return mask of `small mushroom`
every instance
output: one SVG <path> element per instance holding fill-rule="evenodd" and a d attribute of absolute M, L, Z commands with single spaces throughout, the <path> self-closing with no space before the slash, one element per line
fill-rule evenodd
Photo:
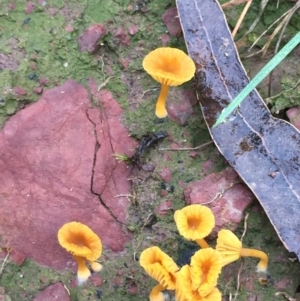
<path fill-rule="evenodd" d="M 175 295 L 176 293 L 176 301 L 188 301 L 186 300 L 193 301 L 221 301 L 222 297 L 221 293 L 220 292 L 217 288 L 213 286 L 209 292 L 205 296 L 201 295 L 197 289 L 194 289 L 192 279 L 193 278 L 191 267 L 188 265 L 184 265 L 177 274 L 176 290 Z"/>
<path fill-rule="evenodd" d="M 222 269 L 222 258 L 221 254 L 217 251 L 211 248 L 207 248 L 197 251 L 191 258 L 191 273 L 192 289 L 197 290 L 200 296 L 204 297 L 210 294 L 210 293 L 217 284 L 217 281 Z"/>
<path fill-rule="evenodd" d="M 102 267 L 100 263 L 96 262 L 96 261 L 100 256 L 102 252 L 102 244 L 100 238 L 87 226 L 81 223 L 77 222 L 71 222 L 65 224 L 59 229 L 58 234 L 58 240 L 60 245 L 65 249 L 72 254 L 77 263 L 78 267 L 77 278 L 79 284 L 81 284 L 87 280 L 91 274 L 91 273 L 86 264 L 87 261 L 90 261 L 91 267 L 94 271 L 100 271 Z"/>
<path fill-rule="evenodd" d="M 215 225 L 215 219 L 211 209 L 205 206 L 198 204 L 195 204 L 184 207 L 183 209 L 175 211 L 174 216 L 175 222 L 179 232 L 185 239 L 196 241 L 201 248 L 208 248 L 209 246 L 204 238 L 210 234 Z"/>
<path fill-rule="evenodd" d="M 222 255 L 223 261 L 223 266 L 237 260 L 241 257 L 256 257 L 260 259 L 260 260 L 257 266 L 257 272 L 263 272 L 267 273 L 268 262 L 268 258 L 267 254 L 259 250 L 253 249 L 243 248 L 242 243 L 237 237 L 234 233 L 226 229 L 221 229 L 218 234 L 216 250 Z"/>
<path fill-rule="evenodd" d="M 155 113 L 158 118 L 164 118 L 168 115 L 165 107 L 166 98 L 168 93 L 169 86 L 175 86 L 180 85 L 189 80 L 194 76 L 195 70 L 195 65 L 191 58 L 182 51 L 178 49 L 174 48 L 166 47 L 156 48 L 154 51 L 152 51 L 144 58 L 143 63 L 143 67 L 148 74 L 153 78 L 161 84 L 161 89 L 159 97 L 156 104 L 156 111 Z"/>
<path fill-rule="evenodd" d="M 140 264 L 150 276 L 154 279 L 160 283 L 153 287 L 149 296 L 150 301 L 164 301 L 164 296 L 162 290 L 168 289 L 169 290 L 174 290 L 176 286 L 176 272 L 180 269 L 176 264 L 171 257 L 170 257 L 165 253 L 158 247 L 154 246 L 146 249 L 141 253 L 140 260 Z"/>

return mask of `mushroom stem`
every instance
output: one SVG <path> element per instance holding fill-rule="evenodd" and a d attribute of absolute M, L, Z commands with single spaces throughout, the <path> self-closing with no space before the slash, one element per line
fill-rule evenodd
<path fill-rule="evenodd" d="M 95 261 L 94 261 L 90 262 L 91 269 L 95 272 L 98 272 L 102 270 L 102 268 L 103 268 L 101 264 Z"/>
<path fill-rule="evenodd" d="M 168 114 L 165 107 L 166 99 L 168 93 L 169 87 L 170 86 L 166 85 L 162 84 L 161 89 L 156 105 L 156 111 L 155 113 L 158 118 L 165 118 L 167 115 Z"/>
<path fill-rule="evenodd" d="M 263 272 L 267 270 L 268 262 L 268 258 L 267 254 L 259 250 L 253 249 L 242 248 L 241 247 L 240 256 L 245 257 L 256 257 L 260 259 L 260 260 L 257 266 L 258 271 L 262 271 Z"/>
<path fill-rule="evenodd" d="M 162 292 L 161 291 L 165 288 L 162 285 L 158 284 L 157 285 L 153 287 L 150 293 L 149 298 L 150 301 L 164 301 L 164 296 Z"/>
<path fill-rule="evenodd" d="M 82 257 L 77 256 L 73 256 L 77 263 L 78 267 L 77 276 L 77 280 L 79 285 L 83 284 L 89 277 L 91 274 L 91 273 L 87 266 L 86 267 L 86 262 L 84 258 Z"/>
<path fill-rule="evenodd" d="M 207 242 L 203 239 L 199 239 L 195 240 L 198 245 L 202 248 L 204 249 L 205 248 L 209 248 L 210 247 Z"/>

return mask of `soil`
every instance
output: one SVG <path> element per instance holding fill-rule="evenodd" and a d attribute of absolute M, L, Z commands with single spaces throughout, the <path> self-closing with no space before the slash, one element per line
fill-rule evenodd
<path fill-rule="evenodd" d="M 154 109 L 159 87 L 142 69 L 142 60 L 149 51 L 163 45 L 185 49 L 183 35 L 171 36 L 162 20 L 163 12 L 175 6 L 174 0 L 97 0 L 93 1 L 83 0 L 15 1 L 3 0 L 0 5 L 0 123 L 1 127 L 13 115 L 33 102 L 38 100 L 43 90 L 60 85 L 70 78 L 88 88 L 88 78 L 93 77 L 97 84 L 111 91 L 125 112 L 121 119 L 133 138 L 139 139 L 147 133 L 167 130 L 170 136 L 157 144 L 142 156 L 140 168 L 136 167 L 132 179 L 132 189 L 128 198 L 130 202 L 126 227 L 134 237 L 121 254 L 104 249 L 101 259 L 105 269 L 99 274 L 94 274 L 86 284 L 78 287 L 75 283 L 76 274 L 69 270 L 58 271 L 38 264 L 28 257 L 20 266 L 10 260 L 3 262 L 0 271 L 0 286 L 4 300 L 23 301 L 32 300 L 46 287 L 60 281 L 66 286 L 72 301 L 96 300 L 121 301 L 148 300 L 150 290 L 156 283 L 139 266 L 139 254 L 147 247 L 157 245 L 181 264 L 185 264 L 196 249 L 194 243 L 185 241 L 177 232 L 172 213 L 186 205 L 183 192 L 186 184 L 207 175 L 202 163 L 213 162 L 209 174 L 223 170 L 228 164 L 212 144 L 191 155 L 190 151 L 160 151 L 172 143 L 179 147 L 196 147 L 211 140 L 198 105 L 193 107 L 193 112 L 183 124 L 171 118 L 160 120 L 154 117 Z M 244 213 L 249 215 L 246 224 L 242 221 L 235 233 L 241 238 L 245 227 L 247 231 L 243 241 L 246 246 L 263 250 L 270 256 L 269 271 L 272 279 L 265 285 L 260 285 L 255 268 L 257 260 L 251 259 L 236 262 L 224 268 L 218 286 L 223 296 L 222 300 L 261 301 L 285 300 L 284 296 L 275 297 L 275 292 L 285 292 L 297 299 L 299 288 L 300 264 L 296 258 L 285 249 L 257 200 Z M 243 34 L 256 18 L 260 1 L 256 1 L 243 24 L 237 39 L 241 38 L 238 47 L 243 58 L 246 53 L 246 49 L 255 38 L 294 3 L 282 0 L 277 11 L 275 3 L 269 4 L 263 18 L 254 32 L 243 39 Z M 274 72 L 273 95 L 294 86 L 300 75 L 298 48 Z M 79 51 L 77 38 L 93 24 L 102 24 L 106 29 L 106 33 L 97 44 L 93 53 Z M 300 103 L 299 91 L 295 89 L 292 101 L 286 96 L 269 102 L 272 112 L 278 113 L 285 118 L 284 109 Z M 258 57 L 242 60 L 250 76 L 255 75 L 275 49 L 273 43 L 265 59 Z M 243 7 L 239 6 L 224 11 L 229 23 L 233 27 Z M 185 91 L 193 91 L 194 85 L 191 81 L 178 88 L 172 88 L 168 97 L 175 98 Z M 300 28 L 299 15 L 295 15 L 287 29 L 287 35 L 283 43 Z M 158 171 L 165 165 L 171 172 L 171 181 L 166 181 L 157 173 L 148 172 L 154 165 Z M 268 97 L 268 80 L 260 85 L 259 90 L 263 97 Z M 211 245 L 215 246 L 215 240 L 210 240 Z M 164 214 L 156 214 L 161 209 Z M 166 292 L 173 298 L 172 292 Z"/>

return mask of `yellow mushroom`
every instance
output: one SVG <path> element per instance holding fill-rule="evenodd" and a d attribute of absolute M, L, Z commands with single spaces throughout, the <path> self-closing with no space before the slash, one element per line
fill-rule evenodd
<path fill-rule="evenodd" d="M 176 264 L 171 257 L 170 257 L 165 253 L 158 247 L 154 246 L 146 249 L 141 253 L 140 260 L 140 264 L 151 277 L 160 283 L 154 287 L 151 292 L 149 297 L 151 301 L 163 301 L 164 297 L 162 291 L 162 290 L 166 289 L 170 290 L 174 290 L 176 286 L 176 272 L 180 269 Z"/>
<path fill-rule="evenodd" d="M 77 263 L 78 267 L 77 278 L 79 284 L 81 284 L 88 279 L 90 275 L 90 271 L 86 265 L 86 262 L 89 261 L 93 270 L 96 271 L 100 271 L 102 267 L 100 263 L 96 262 L 96 261 L 100 256 L 102 252 L 102 244 L 100 238 L 87 226 L 81 223 L 77 222 L 71 222 L 65 224 L 59 229 L 58 234 L 58 240 L 60 245 L 72 254 Z"/>
<path fill-rule="evenodd" d="M 156 105 L 156 111 L 155 113 L 158 118 L 164 118 L 168 115 L 165 107 L 166 98 L 168 93 L 169 86 L 175 86 L 180 85 L 185 82 L 189 80 L 194 76 L 195 70 L 195 65 L 191 58 L 182 51 L 178 49 L 174 48 L 165 47 L 161 47 L 156 49 L 152 51 L 144 58 L 143 63 L 143 67 L 148 74 L 157 81 L 161 84 L 161 90 Z"/>
<path fill-rule="evenodd" d="M 219 252 L 211 248 L 206 248 L 198 251 L 191 257 L 190 272 L 192 283 L 192 290 L 197 290 L 200 296 L 204 297 L 208 295 L 213 289 L 217 285 L 217 281 L 222 269 L 222 257 Z"/>
<path fill-rule="evenodd" d="M 174 216 L 175 222 L 179 232 L 186 239 L 195 241 L 203 248 L 208 248 L 209 246 L 204 238 L 210 234 L 215 225 L 215 220 L 214 216 L 212 212 L 208 207 L 198 204 L 194 204 L 184 207 L 183 209 L 175 211 Z"/>
<path fill-rule="evenodd" d="M 237 238 L 235 234 L 230 231 L 231 230 L 221 229 L 218 234 L 216 250 L 222 255 L 223 261 L 223 266 L 228 264 L 234 261 L 239 259 L 241 257 L 256 257 L 260 259 L 260 260 L 257 266 L 257 272 L 267 272 L 268 262 L 268 255 L 263 252 L 259 250 L 254 249 L 242 248 L 242 242 Z"/>
<path fill-rule="evenodd" d="M 194 290 L 193 287 L 191 268 L 190 266 L 186 265 L 184 265 L 177 274 L 176 289 L 176 301 L 221 301 L 222 297 L 221 293 L 220 292 L 216 287 L 212 287 L 210 291 L 205 296 L 201 295 L 197 289 Z"/>

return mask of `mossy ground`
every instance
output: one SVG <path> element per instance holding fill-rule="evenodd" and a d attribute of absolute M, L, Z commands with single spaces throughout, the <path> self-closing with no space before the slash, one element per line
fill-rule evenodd
<path fill-rule="evenodd" d="M 158 86 L 143 70 L 141 64 L 143 58 L 148 51 L 161 45 L 161 36 L 167 30 L 161 19 L 163 12 L 168 8 L 175 6 L 174 0 L 131 1 L 127 0 L 72 0 L 64 1 L 58 0 L 46 1 L 36 6 L 33 14 L 25 14 L 24 10 L 26 1 L 15 1 L 15 10 L 9 11 L 9 0 L 0 3 L 0 53 L 5 54 L 8 64 L 0 73 L 0 124 L 30 102 L 38 100 L 39 96 L 33 93 L 33 89 L 40 85 L 39 80 L 45 77 L 48 81 L 45 88 L 50 88 L 71 78 L 86 86 L 88 78 L 92 76 L 99 85 L 107 81 L 106 88 L 110 89 L 125 111 L 124 122 L 133 137 L 139 138 L 147 132 L 167 130 L 171 133 L 173 140 L 182 146 L 190 145 L 195 146 L 211 140 L 201 115 L 198 107 L 185 126 L 179 125 L 168 119 L 161 123 L 150 112 L 154 112 L 155 100 L 158 94 Z M 0 284 L 13 301 L 31 301 L 39 292 L 52 283 L 62 281 L 70 291 L 72 301 L 94 300 L 121 301 L 147 300 L 150 289 L 156 283 L 141 270 L 138 261 L 139 253 L 148 246 L 157 245 L 181 264 L 188 259 L 187 250 L 191 253 L 197 249 L 194 244 L 184 241 L 177 232 L 173 220 L 173 211 L 184 206 L 183 189 L 178 183 L 200 179 L 203 175 L 201 166 L 204 161 L 210 159 L 216 162 L 215 171 L 222 169 L 227 163 L 212 145 L 198 152 L 198 157 L 193 159 L 185 151 L 169 152 L 170 161 L 165 161 L 159 148 L 168 147 L 170 142 L 166 139 L 144 156 L 143 161 L 148 164 L 166 165 L 172 170 L 172 181 L 166 185 L 157 174 L 137 171 L 132 179 L 133 183 L 127 228 L 131 230 L 134 236 L 132 243 L 128 244 L 124 253 L 116 255 L 105 249 L 102 257 L 104 269 L 101 275 L 103 282 L 98 288 L 89 283 L 80 287 L 73 287 L 74 273 L 67 271 L 57 271 L 38 265 L 29 259 L 19 267 L 8 261 L 0 278 Z M 240 280 L 240 287 L 236 301 L 253 300 L 270 301 L 275 299 L 274 294 L 277 290 L 283 290 L 293 295 L 299 282 L 300 264 L 289 260 L 289 255 L 281 243 L 263 211 L 256 204 L 248 210 L 250 214 L 244 244 L 250 247 L 261 249 L 270 255 L 270 271 L 273 281 L 266 286 L 259 285 L 255 271 L 256 259 L 246 259 Z M 77 35 L 94 23 L 104 23 L 108 29 L 108 33 L 101 42 L 101 48 L 94 55 L 78 52 Z M 264 29 L 293 4 L 286 1 L 281 1 L 279 10 L 274 3 L 269 4 L 263 18 L 253 33 L 246 37 L 245 44 L 249 45 Z M 219 286 L 223 294 L 223 300 L 232 300 L 230 296 L 235 294 L 240 261 L 223 270 Z M 130 38 L 130 45 L 124 45 L 112 34 L 117 27 L 127 28 L 136 24 L 140 30 Z M 155 216 L 154 210 L 166 197 L 159 196 L 163 185 L 170 193 L 166 196 L 173 200 L 172 210 L 163 217 Z M 294 64 L 289 64 L 286 75 L 282 80 L 282 87 L 290 87 L 295 81 L 300 72 L 299 68 L 293 69 Z M 254 2 L 238 37 L 240 38 L 257 16 L 260 0 Z M 243 7 L 238 7 L 225 11 L 230 27 L 234 25 Z M 286 42 L 300 27 L 300 18 L 293 18 L 287 29 Z M 292 103 L 286 98 L 273 104 L 282 109 L 300 103 L 299 96 L 295 95 Z M 171 37 L 169 46 L 185 49 L 183 37 Z M 16 95 L 12 89 L 17 86 L 26 89 L 26 95 Z M 108 65 L 115 73 L 108 81 L 109 76 L 105 71 Z M 75 31 L 70 33 L 64 30 L 66 25 L 71 25 Z M 241 236 L 243 229 L 243 222 L 237 230 L 237 235 Z M 254 65 L 244 60 L 247 70 L 254 72 L 249 66 Z M 283 279 L 283 288 L 273 285 Z M 183 88 L 192 88 L 192 83 L 188 83 Z M 296 57 L 290 57 L 291 63 Z"/>

